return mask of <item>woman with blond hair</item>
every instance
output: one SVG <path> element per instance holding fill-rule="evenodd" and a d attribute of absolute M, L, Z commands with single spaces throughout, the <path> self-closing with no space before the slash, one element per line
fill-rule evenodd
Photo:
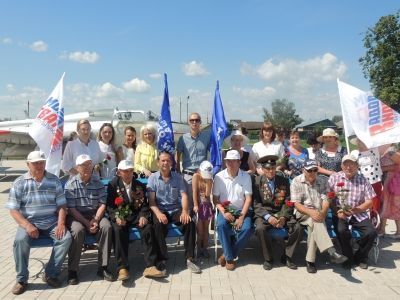
<path fill-rule="evenodd" d="M 142 126 L 140 131 L 141 143 L 137 147 L 135 153 L 135 160 L 134 164 L 135 172 L 139 174 L 143 174 L 145 177 L 149 177 L 152 172 L 158 171 L 157 161 L 158 155 L 157 144 L 156 146 L 157 140 L 156 129 L 154 125 L 149 123 L 143 126 Z"/>

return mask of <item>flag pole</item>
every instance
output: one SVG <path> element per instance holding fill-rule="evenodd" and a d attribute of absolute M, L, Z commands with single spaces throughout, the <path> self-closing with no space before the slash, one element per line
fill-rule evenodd
<path fill-rule="evenodd" d="M 345 122 L 345 116 L 343 108 L 343 104 L 341 99 L 340 96 L 340 91 L 339 93 L 339 97 L 341 109 L 343 121 L 343 126 L 345 139 L 347 151 L 348 154 L 350 154 L 349 139 L 348 141 L 347 132 L 348 132 L 347 125 L 347 119 Z M 339 87 L 339 82 L 340 82 L 339 78 L 337 78 L 337 83 Z"/>

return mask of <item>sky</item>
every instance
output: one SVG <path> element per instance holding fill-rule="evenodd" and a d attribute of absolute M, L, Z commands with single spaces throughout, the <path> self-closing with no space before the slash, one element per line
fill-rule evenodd
<path fill-rule="evenodd" d="M 37 1 L 3 0 L 0 5 L 0 118 L 24 119 L 29 100 L 30 117 L 35 117 L 64 72 L 64 102 L 65 114 L 107 108 L 129 109 L 160 112 L 164 89 L 163 73 L 167 73 L 172 119 L 186 121 L 187 110 L 199 112 L 204 120 L 211 120 L 216 83 L 218 79 L 226 120 L 263 121 L 263 108 L 270 110 L 274 99 L 286 99 L 294 103 L 297 112 L 307 123 L 341 114 L 336 78 L 366 91 L 370 91 L 370 84 L 364 76 L 358 60 L 365 54 L 363 39 L 367 30 L 375 25 L 380 17 L 397 12 L 400 8 L 398 1 L 384 0 L 338 0 L 334 1 L 306 0 L 289 1 L 249 0 L 156 1 L 100 0 Z"/>

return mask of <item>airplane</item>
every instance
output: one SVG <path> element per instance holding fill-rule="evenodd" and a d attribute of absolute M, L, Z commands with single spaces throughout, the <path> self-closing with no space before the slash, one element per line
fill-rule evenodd
<path fill-rule="evenodd" d="M 137 142 L 140 142 L 140 128 L 147 123 L 154 123 L 157 128 L 158 116 L 150 111 L 146 113 L 141 110 L 120 110 L 116 109 L 102 109 L 75 113 L 64 116 L 64 135 L 63 133 L 64 146 L 70 137 L 71 133 L 76 131 L 76 125 L 78 120 L 85 119 L 89 120 L 91 124 L 93 137 L 97 137 L 98 132 L 103 123 L 111 123 L 116 131 L 116 137 L 115 144 L 119 145 L 123 143 L 124 129 L 127 126 L 133 126 L 137 132 Z M 23 119 L 25 120 L 8 121 L 0 122 L 0 157 L 3 159 L 24 159 L 32 151 L 37 147 L 36 142 L 29 136 L 29 127 L 35 119 Z M 172 122 L 174 133 L 175 141 L 183 134 L 189 132 L 189 125 L 177 122 Z"/>

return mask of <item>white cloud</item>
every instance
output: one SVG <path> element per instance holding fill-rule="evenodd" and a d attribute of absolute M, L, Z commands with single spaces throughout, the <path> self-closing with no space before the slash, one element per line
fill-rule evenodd
<path fill-rule="evenodd" d="M 135 78 L 127 82 L 124 82 L 123 85 L 124 89 L 131 92 L 140 93 L 146 92 L 150 90 L 150 85 L 144 80 L 142 80 L 138 78 Z"/>
<path fill-rule="evenodd" d="M 48 46 L 44 41 L 40 40 L 38 40 L 29 45 L 30 49 L 36 52 L 46 52 L 48 48 Z"/>
<path fill-rule="evenodd" d="M 1 43 L 8 45 L 6 44 L 12 44 L 13 42 L 11 38 L 6 37 L 1 39 Z"/>
<path fill-rule="evenodd" d="M 268 86 L 262 89 L 250 88 L 242 88 L 234 86 L 233 89 L 234 92 L 242 96 L 250 98 L 256 98 L 256 99 L 275 96 L 274 95 L 276 94 L 276 89 Z"/>
<path fill-rule="evenodd" d="M 69 52 L 71 53 L 63 52 L 60 56 L 61 59 L 67 59 L 75 62 L 82 63 L 94 64 L 95 63 L 100 59 L 100 55 L 95 52 L 83 51 L 85 52 L 78 51 L 74 51 L 76 52 Z"/>
<path fill-rule="evenodd" d="M 13 84 L 6 84 L 6 89 L 8 92 L 12 92 L 15 91 L 15 88 Z"/>
<path fill-rule="evenodd" d="M 183 73 L 187 76 L 204 76 L 210 74 L 205 68 L 202 63 L 199 63 L 195 61 L 191 61 L 191 62 L 183 64 L 182 69 Z"/>
<path fill-rule="evenodd" d="M 153 79 L 158 79 L 162 77 L 162 74 L 158 73 L 152 73 L 154 74 L 150 74 L 149 77 Z"/>
<path fill-rule="evenodd" d="M 96 96 L 101 98 L 112 97 L 119 97 L 123 92 L 123 90 L 122 89 L 115 86 L 109 82 L 105 82 L 107 83 L 102 84 L 97 90 Z"/>

